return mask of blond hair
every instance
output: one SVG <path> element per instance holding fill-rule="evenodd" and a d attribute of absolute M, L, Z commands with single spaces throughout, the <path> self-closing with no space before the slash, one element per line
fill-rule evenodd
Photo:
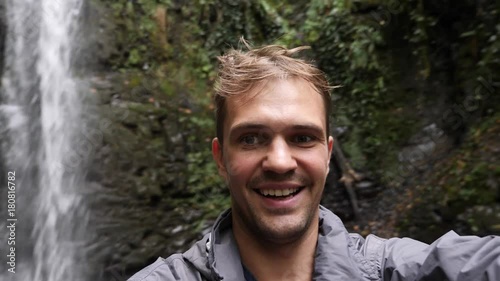
<path fill-rule="evenodd" d="M 275 79 L 301 78 L 310 83 L 313 87 L 322 97 L 324 102 L 327 128 L 326 131 L 328 137 L 329 133 L 329 117 L 331 110 L 331 104 L 330 91 L 333 87 L 329 86 L 328 82 L 324 73 L 312 64 L 302 59 L 295 58 L 292 56 L 305 49 L 310 49 L 306 46 L 289 49 L 283 46 L 275 45 L 270 45 L 253 49 L 243 37 L 239 41 L 249 50 L 247 51 L 232 49 L 225 54 L 218 57 L 220 65 L 217 80 L 215 84 L 215 92 L 214 97 L 215 105 L 217 138 L 222 145 L 223 138 L 223 126 L 226 113 L 226 99 L 229 97 L 248 94 L 258 85 L 265 81 Z"/>

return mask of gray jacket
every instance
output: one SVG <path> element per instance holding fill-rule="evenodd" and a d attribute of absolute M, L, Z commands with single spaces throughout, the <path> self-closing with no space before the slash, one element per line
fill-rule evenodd
<path fill-rule="evenodd" d="M 407 238 L 399 238 L 383 239 L 371 234 L 365 240 L 359 234 L 349 234 L 339 218 L 327 209 L 320 207 L 320 228 L 315 258 L 313 280 L 355 280 L 366 281 L 370 280 L 399 281 L 433 280 L 466 281 L 500 281 L 500 236 L 489 236 L 481 238 L 473 236 L 459 236 L 454 232 L 449 232 L 430 245 Z M 127 281 L 207 280 L 245 281 L 239 253 L 231 229 L 231 213 L 229 209 L 220 215 L 213 227 L 212 231 L 183 254 L 174 254 L 166 259 L 160 258 L 155 262 L 134 275 Z"/>

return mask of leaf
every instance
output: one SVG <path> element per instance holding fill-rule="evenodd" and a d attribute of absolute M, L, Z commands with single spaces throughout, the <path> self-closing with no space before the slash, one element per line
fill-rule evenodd
<path fill-rule="evenodd" d="M 468 37 L 476 35 L 476 31 L 474 30 L 470 30 L 472 31 L 468 31 L 461 34 L 460 35 L 461 38 Z"/>

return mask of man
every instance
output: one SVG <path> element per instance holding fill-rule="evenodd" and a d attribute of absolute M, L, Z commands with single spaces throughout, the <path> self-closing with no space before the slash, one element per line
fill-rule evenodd
<path fill-rule="evenodd" d="M 349 234 L 338 217 L 319 205 L 328 169 L 333 140 L 328 131 L 328 123 L 330 112 L 330 88 L 323 73 L 307 62 L 291 56 L 305 48 L 288 49 L 278 46 L 268 46 L 253 50 L 242 40 L 248 51 L 231 50 L 219 59 L 221 63 L 215 98 L 216 106 L 217 136 L 212 143 L 213 156 L 221 176 L 226 180 L 231 196 L 231 209 L 222 213 L 214 225 L 212 231 L 185 253 L 158 260 L 132 277 L 130 281 L 175 280 L 402 280 L 500 280 L 500 237 L 460 237 L 452 231 L 430 245 L 413 240 L 394 238 L 387 240 L 371 235 L 364 239 L 356 234 Z"/>

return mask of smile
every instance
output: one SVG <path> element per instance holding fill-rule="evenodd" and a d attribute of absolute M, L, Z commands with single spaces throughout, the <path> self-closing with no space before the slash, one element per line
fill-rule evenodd
<path fill-rule="evenodd" d="M 266 189 L 256 190 L 257 193 L 263 196 L 270 198 L 285 198 L 290 196 L 292 197 L 297 194 L 302 190 L 302 187 L 298 188 L 278 189 Z"/>

